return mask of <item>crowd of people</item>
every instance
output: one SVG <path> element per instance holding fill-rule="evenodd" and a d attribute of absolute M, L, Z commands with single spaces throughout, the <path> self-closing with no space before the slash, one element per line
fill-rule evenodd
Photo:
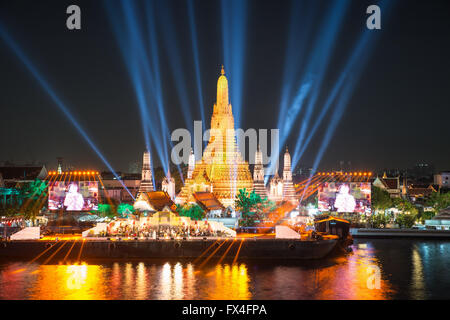
<path fill-rule="evenodd" d="M 142 238 L 176 238 L 199 237 L 220 237 L 225 235 L 218 231 L 214 231 L 208 224 L 204 225 L 179 226 L 163 225 L 152 225 L 144 224 L 140 225 L 122 224 L 117 227 L 108 226 L 106 232 L 99 233 L 101 237 L 122 237 L 126 238 L 130 237 L 135 238 L 135 237 Z"/>

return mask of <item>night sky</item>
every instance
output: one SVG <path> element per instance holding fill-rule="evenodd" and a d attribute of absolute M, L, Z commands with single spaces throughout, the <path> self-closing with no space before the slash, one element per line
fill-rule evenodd
<path fill-rule="evenodd" d="M 382 17 L 382 26 L 376 42 L 319 166 L 323 170 L 339 168 L 339 161 L 351 162 L 354 169 L 406 168 L 421 162 L 433 164 L 439 170 L 450 170 L 450 6 L 448 1 L 406 1 L 395 1 L 390 17 Z M 109 19 L 103 1 L 43 1 L 1 0 L 0 5 L 0 23 L 44 76 L 116 170 L 127 171 L 130 163 L 141 160 L 145 145 L 135 93 Z M 0 160 L 22 163 L 34 161 L 46 163 L 50 168 L 56 168 L 56 157 L 64 157 L 65 162 L 80 168 L 105 169 L 102 162 L 7 45 L 0 38 Z M 289 34 L 291 1 L 255 1 L 248 2 L 245 55 L 243 65 L 242 128 L 276 128 L 277 124 Z M 224 60 L 220 1 L 194 1 L 204 105 L 208 128 L 216 93 L 216 83 Z M 367 6 L 378 1 L 351 1 L 333 51 L 314 115 L 319 111 L 344 63 L 365 26 Z M 164 2 L 171 12 L 177 37 L 182 68 L 175 76 L 182 79 L 188 93 L 188 101 L 193 119 L 200 120 L 192 48 L 185 0 Z M 170 130 L 186 126 L 181 112 L 179 98 L 174 88 L 174 74 L 169 67 L 168 49 L 162 40 L 159 47 L 164 103 Z M 307 54 L 314 41 L 322 35 L 318 31 L 332 1 L 322 1 L 312 15 L 313 26 L 306 36 L 299 29 L 297 41 L 305 41 Z M 298 165 L 312 166 L 327 127 L 332 119 L 326 116 Z M 66 8 L 71 4 L 80 5 L 82 13 L 82 30 L 72 32 L 66 28 Z M 302 113 L 299 113 L 286 144 L 293 149 L 297 139 Z M 157 22 L 159 38 L 164 37 L 164 26 Z M 297 73 L 300 79 L 303 71 L 301 65 Z M 305 59 L 299 52 L 299 59 Z"/>

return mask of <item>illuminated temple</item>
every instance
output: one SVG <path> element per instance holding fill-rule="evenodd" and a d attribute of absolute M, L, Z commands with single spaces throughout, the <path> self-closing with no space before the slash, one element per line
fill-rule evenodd
<path fill-rule="evenodd" d="M 221 75 L 218 80 L 217 87 L 217 100 L 214 106 L 211 121 L 211 132 L 208 144 L 203 154 L 202 159 L 189 165 L 189 171 L 187 179 L 176 199 L 176 203 L 182 204 L 191 202 L 195 202 L 194 193 L 199 192 L 210 192 L 226 207 L 230 207 L 234 208 L 235 197 L 239 190 L 244 188 L 248 191 L 253 190 L 253 181 L 250 172 L 248 163 L 242 157 L 238 149 L 235 136 L 234 119 L 232 112 L 232 107 L 229 103 L 228 90 L 228 81 L 225 75 L 224 69 L 222 66 Z"/>

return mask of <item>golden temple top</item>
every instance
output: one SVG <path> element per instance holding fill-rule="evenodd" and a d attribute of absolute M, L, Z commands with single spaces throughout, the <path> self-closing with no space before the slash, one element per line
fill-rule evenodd
<path fill-rule="evenodd" d="M 223 113 L 221 112 L 227 113 L 228 103 L 229 105 L 228 94 L 228 81 L 225 75 L 225 71 L 223 66 L 222 64 L 221 75 L 218 80 L 217 89 L 217 107 L 218 105 L 220 111 L 218 112 Z"/>

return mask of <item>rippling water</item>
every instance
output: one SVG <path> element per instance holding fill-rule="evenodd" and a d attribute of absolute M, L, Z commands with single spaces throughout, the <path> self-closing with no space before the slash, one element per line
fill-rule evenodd
<path fill-rule="evenodd" d="M 79 265 L 44 265 L 34 264 L 28 265 L 24 262 L 0 262 L 0 299 L 450 299 L 450 242 L 441 241 L 389 240 L 356 240 L 351 253 L 344 256 L 309 262 L 267 261 L 242 261 L 232 265 L 228 263 L 216 264 L 212 261 L 200 268 L 188 261 L 165 260 L 126 262 L 103 261 L 83 263 Z M 377 270 L 381 271 L 379 282 L 376 277 Z"/>

